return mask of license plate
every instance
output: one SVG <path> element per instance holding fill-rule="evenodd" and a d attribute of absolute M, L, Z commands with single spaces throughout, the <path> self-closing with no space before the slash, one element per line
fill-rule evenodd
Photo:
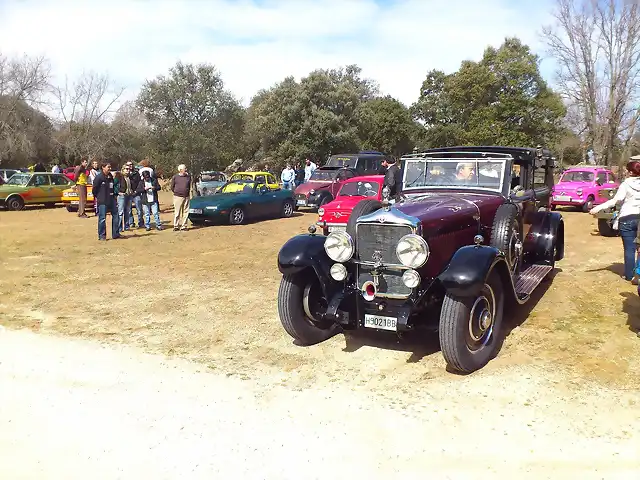
<path fill-rule="evenodd" d="M 202 209 L 190 208 L 189 211 L 189 213 L 200 214 L 204 213 Z"/>
<path fill-rule="evenodd" d="M 307 201 L 305 200 L 297 200 L 297 205 L 301 206 L 305 206 L 307 205 Z"/>
<path fill-rule="evenodd" d="M 73 200 L 70 202 L 72 205 L 79 205 L 79 201 Z"/>
<path fill-rule="evenodd" d="M 554 200 L 558 201 L 569 202 L 571 201 L 571 197 L 570 196 L 566 196 L 556 195 L 555 197 L 554 195 Z"/>
<path fill-rule="evenodd" d="M 346 231 L 346 226 L 328 226 L 328 230 L 329 232 L 338 231 Z"/>
<path fill-rule="evenodd" d="M 393 317 L 381 316 L 366 314 L 365 313 L 364 326 L 368 328 L 373 328 L 386 330 L 393 331 L 397 331 L 397 318 Z"/>

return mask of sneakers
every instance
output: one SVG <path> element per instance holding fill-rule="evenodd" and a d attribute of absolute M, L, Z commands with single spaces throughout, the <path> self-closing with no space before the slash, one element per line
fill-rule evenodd
<path fill-rule="evenodd" d="M 151 229 L 151 227 L 145 227 L 146 232 L 147 231 L 150 231 Z"/>

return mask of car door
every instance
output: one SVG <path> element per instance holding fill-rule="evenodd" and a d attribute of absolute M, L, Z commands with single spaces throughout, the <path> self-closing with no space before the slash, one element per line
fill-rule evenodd
<path fill-rule="evenodd" d="M 55 197 L 50 182 L 49 175 L 42 173 L 36 173 L 31 178 L 28 184 L 28 189 L 26 193 L 25 204 L 39 204 L 52 202 Z"/>
<path fill-rule="evenodd" d="M 267 187 L 272 190 L 277 190 L 281 187 L 280 186 L 276 179 L 273 175 L 269 174 L 268 176 L 267 174 Z"/>
<path fill-rule="evenodd" d="M 62 192 L 66 189 L 71 187 L 72 183 L 66 176 L 60 175 L 51 174 L 49 176 L 53 195 L 56 199 L 51 201 L 54 201 L 57 203 L 62 201 Z"/>

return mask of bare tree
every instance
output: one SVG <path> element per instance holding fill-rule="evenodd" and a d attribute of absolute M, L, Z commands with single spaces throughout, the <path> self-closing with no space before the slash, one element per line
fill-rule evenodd
<path fill-rule="evenodd" d="M 67 155 L 82 156 L 100 156 L 107 144 L 113 140 L 113 132 L 110 128 L 109 122 L 125 89 L 116 87 L 107 75 L 101 75 L 94 72 L 85 72 L 77 80 L 70 82 L 66 78 L 64 87 L 54 87 L 53 91 L 56 102 L 57 115 L 59 119 L 55 140 Z"/>
<path fill-rule="evenodd" d="M 43 57 L 31 57 L 27 56 L 11 58 L 0 54 L 0 162 L 18 156 L 27 158 L 36 154 L 38 141 L 48 134 L 48 123 L 43 115 L 35 109 L 42 104 L 49 85 L 50 71 L 49 62 Z"/>
<path fill-rule="evenodd" d="M 578 122 L 584 130 L 584 142 L 593 148 L 596 159 L 608 163 L 613 162 L 615 147 L 628 145 L 634 133 L 640 114 L 638 107 L 638 88 L 640 80 L 640 9 L 636 2 L 612 0 L 557 0 L 554 16 L 556 21 L 554 25 L 544 27 L 542 32 L 550 54 L 558 62 L 557 87 L 567 103 L 581 117 Z"/>

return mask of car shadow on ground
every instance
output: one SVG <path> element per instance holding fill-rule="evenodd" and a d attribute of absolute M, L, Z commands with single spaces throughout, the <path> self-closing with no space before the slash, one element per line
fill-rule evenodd
<path fill-rule="evenodd" d="M 622 310 L 628 316 L 626 324 L 629 328 L 629 330 L 637 334 L 640 334 L 640 295 L 629 292 L 620 292 L 620 296 L 624 298 Z"/>
<path fill-rule="evenodd" d="M 204 228 L 216 226 L 217 227 L 236 227 L 239 225 L 233 225 L 229 223 L 227 219 L 217 219 L 219 220 L 209 221 L 203 224 L 192 224 L 194 229 Z M 281 217 L 267 217 L 265 218 L 259 218 L 249 219 L 243 222 L 240 226 L 245 225 L 251 225 L 258 224 L 264 222 L 270 221 L 287 220 L 287 218 Z M 288 218 L 292 218 L 304 216 L 304 215 L 300 213 L 295 212 Z"/>
<path fill-rule="evenodd" d="M 393 350 L 403 352 L 412 353 L 406 361 L 408 363 L 416 363 L 424 358 L 440 351 L 440 347 L 437 333 L 432 330 L 421 330 L 405 333 L 400 339 L 395 333 L 389 332 L 378 332 L 363 330 L 344 332 L 345 344 L 343 351 L 347 353 L 352 353 L 363 347 L 371 347 L 386 350 Z"/>
<path fill-rule="evenodd" d="M 624 264 L 619 262 L 617 262 L 605 267 L 598 268 L 594 269 L 586 270 L 586 272 L 599 272 L 608 271 L 613 273 L 620 277 L 624 275 Z"/>

